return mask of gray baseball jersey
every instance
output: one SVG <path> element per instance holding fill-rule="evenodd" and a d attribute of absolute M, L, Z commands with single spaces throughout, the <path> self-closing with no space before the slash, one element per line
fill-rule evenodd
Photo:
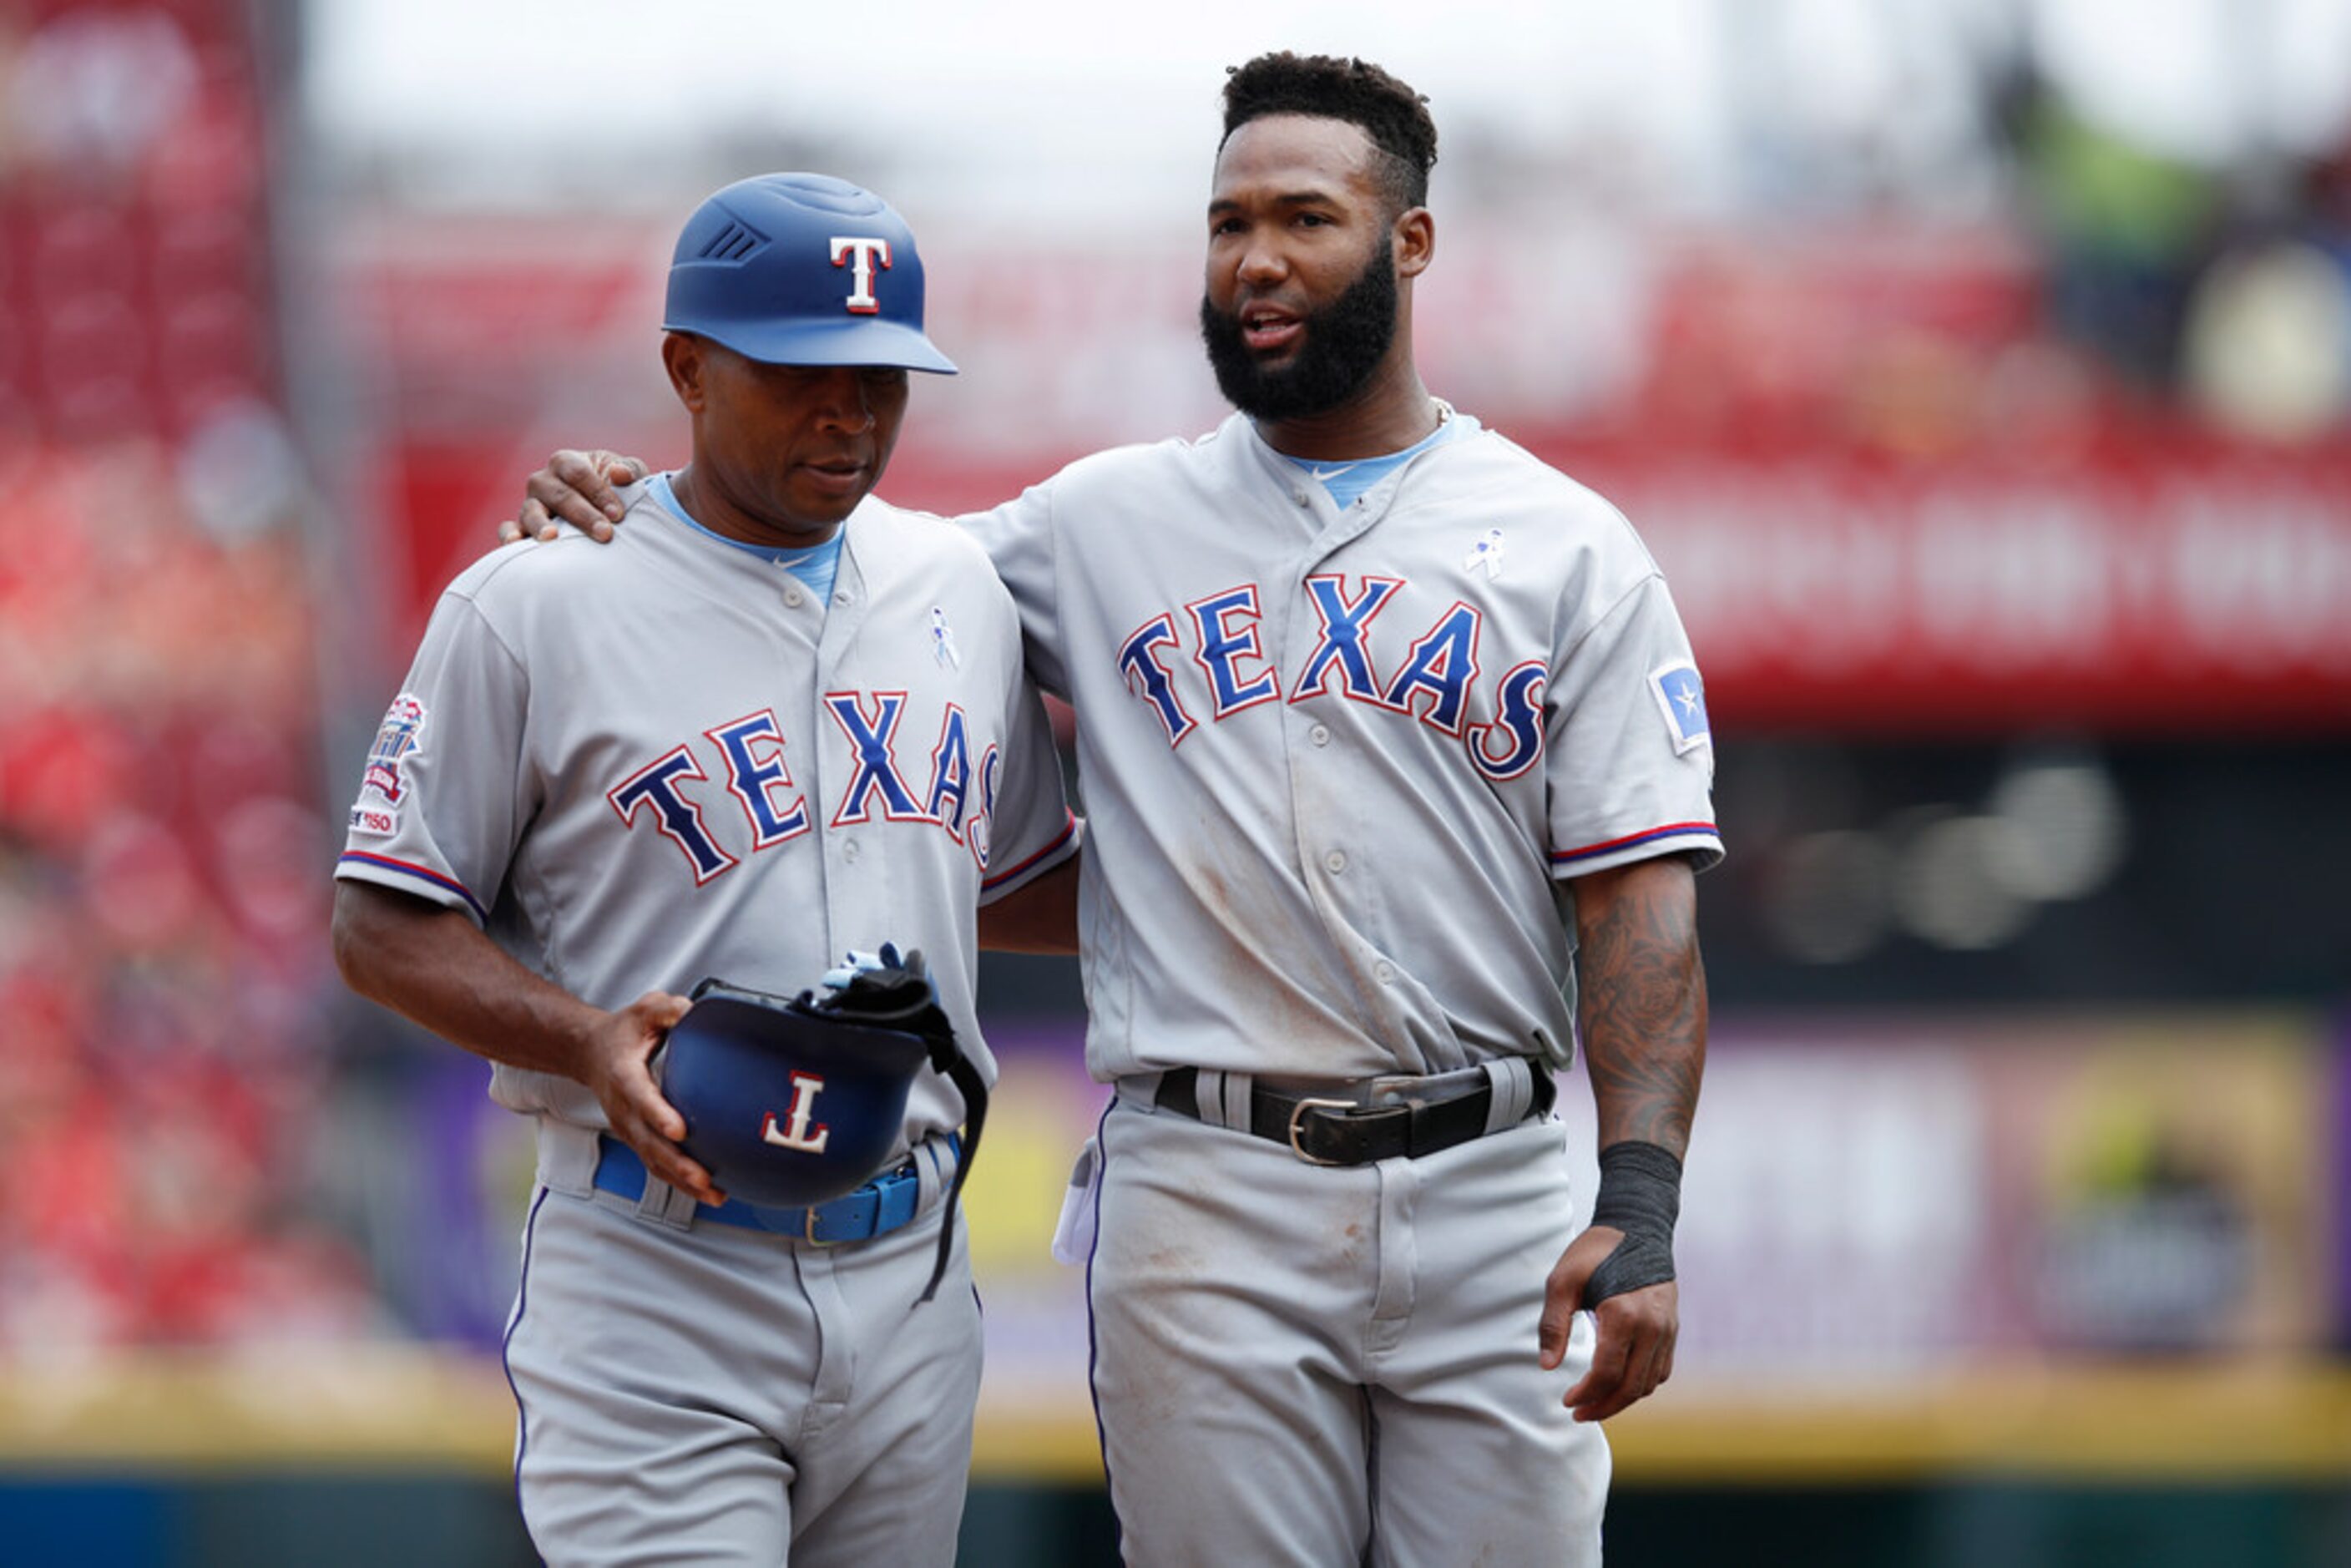
<path fill-rule="evenodd" d="M 684 992 L 704 976 L 781 993 L 809 986 L 846 951 L 892 941 L 926 954 L 942 1004 L 987 1077 L 995 1071 L 972 1011 L 976 909 L 1074 853 L 1076 837 L 1042 706 L 1022 674 L 1015 611 L 977 546 L 948 525 L 869 499 L 850 518 L 830 605 L 771 559 L 700 531 L 639 492 L 611 548 L 578 537 L 500 549 L 468 570 L 446 591 L 370 757 L 338 876 L 384 884 L 465 912 L 523 964 L 595 1006 L 617 1009 L 652 988 Z M 889 1332 L 861 1352 L 853 1332 L 881 1299 L 910 1304 L 924 1287 L 938 1220 L 838 1250 L 705 1223 L 658 1182 L 637 1205 L 591 1188 L 601 1106 L 571 1080 L 496 1065 L 492 1093 L 540 1124 L 540 1175 L 508 1356 L 524 1416 L 519 1461 L 526 1517 L 540 1547 L 570 1563 L 628 1559 L 632 1542 L 731 1541 L 753 1560 L 784 1539 L 807 1561 L 832 1538 L 846 1560 L 951 1555 L 966 1455 L 953 1455 L 947 1481 L 896 1474 L 938 1457 L 904 1436 L 917 1426 L 967 1444 L 978 1334 L 969 1291 L 947 1288 L 920 1313 L 893 1308 Z M 963 1120 L 952 1086 L 924 1072 L 910 1099 L 899 1155 Z M 749 1386 L 737 1364 L 757 1348 L 807 1375 L 798 1385 Z M 616 1475 L 643 1493 L 637 1507 L 615 1507 Z"/>
<path fill-rule="evenodd" d="M 1031 670 L 1078 709 L 1080 764 L 1096 853 L 1086 864 L 1090 1067 L 1102 1080 L 1177 1065 L 1324 1078 L 1444 1071 L 1502 1054 L 1539 1054 L 1563 1067 L 1572 1048 L 1571 946 L 1556 896 L 1561 879 L 1668 852 L 1720 858 L 1708 796 L 1712 758 L 1696 666 L 1661 575 L 1621 513 L 1498 434 L 1479 430 L 1427 451 L 1344 511 L 1238 414 L 1207 439 L 1102 453 L 993 512 L 970 519 L 1021 609 Z"/>
<path fill-rule="evenodd" d="M 1245 1103 L 1251 1076 L 1323 1082 L 1434 1073 L 1510 1057 L 1564 1066 L 1573 1045 L 1572 878 L 1664 852 L 1719 858 L 1709 799 L 1711 750 L 1698 672 L 1662 578 L 1625 518 L 1599 497 L 1474 423 L 1411 459 L 1344 508 L 1238 414 L 1208 437 L 1099 454 L 992 513 L 969 518 L 1020 607 L 1032 672 L 1075 705 L 1090 838 L 1081 907 L 1091 1071 L 1121 1088 L 1099 1135 L 1099 1231 L 1090 1262 L 1098 1399 L 1113 1497 L 1134 1561 L 1582 1562 L 1596 1556 L 1606 1445 L 1558 1406 L 1590 1355 L 1588 1330 L 1555 1373 L 1535 1364 L 1543 1277 L 1573 1232 L 1566 1155 L 1556 1123 L 1521 1123 L 1440 1155 L 1336 1170 L 1307 1166 L 1280 1146 L 1154 1107 L 1151 1086 L 1163 1069 L 1207 1069 Z"/>

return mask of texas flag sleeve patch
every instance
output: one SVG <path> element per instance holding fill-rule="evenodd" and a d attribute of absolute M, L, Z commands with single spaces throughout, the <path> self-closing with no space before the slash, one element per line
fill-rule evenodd
<path fill-rule="evenodd" d="M 1653 672 L 1648 682 L 1662 712 L 1677 754 L 1685 754 L 1698 747 L 1710 744 L 1710 734 L 1701 679 L 1694 664 L 1683 660 L 1665 665 Z"/>

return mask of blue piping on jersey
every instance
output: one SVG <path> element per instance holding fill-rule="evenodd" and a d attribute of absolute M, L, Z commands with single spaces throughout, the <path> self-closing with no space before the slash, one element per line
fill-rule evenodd
<path fill-rule="evenodd" d="M 988 892 L 1019 876 L 1069 842 L 1076 830 L 1076 820 L 1073 813 L 1065 811 L 1065 821 L 1061 829 L 1050 841 L 1018 863 L 995 875 L 983 879 L 982 891 Z"/>
<path fill-rule="evenodd" d="M 1099 1369 L 1099 1330 L 1093 1297 L 1094 1269 L 1102 1230 L 1097 1210 L 1097 1220 L 1087 1255 L 1084 1278 L 1088 1326 L 1088 1385 L 1104 1475 L 1104 1490 L 1112 1503 L 1114 1542 L 1123 1560 L 1123 1521 L 1119 1517 L 1111 1471 L 1106 1430 L 1102 1421 L 1097 1379 Z M 1114 1093 L 1106 1103 L 1098 1121 L 1095 1137 L 1097 1166 L 1093 1174 L 1098 1205 L 1102 1183 L 1105 1182 L 1108 1155 L 1106 1133 L 1109 1117 L 1119 1103 Z"/>
<path fill-rule="evenodd" d="M 1572 850 L 1552 852 L 1549 857 L 1551 864 L 1557 865 L 1667 838 L 1687 836 L 1718 837 L 1719 830 L 1716 824 L 1708 822 L 1686 822 L 1673 824 Z"/>
<path fill-rule="evenodd" d="M 402 873 L 458 894 L 484 923 L 487 924 L 487 912 L 463 884 L 453 878 L 427 868 L 383 855 L 360 851 L 346 851 L 339 858 L 339 863 L 355 862 Z"/>
<path fill-rule="evenodd" d="M 522 1471 L 528 1434 L 527 1411 L 511 1367 L 510 1347 L 527 1310 L 530 1265 L 535 1247 L 536 1221 L 550 1190 L 542 1186 L 532 1204 L 526 1222 L 522 1261 L 515 1309 L 500 1344 L 501 1367 L 517 1406 L 517 1427 L 513 1481 L 518 1518 L 522 1519 L 528 1538 L 530 1532 L 527 1513 L 523 1507 Z"/>

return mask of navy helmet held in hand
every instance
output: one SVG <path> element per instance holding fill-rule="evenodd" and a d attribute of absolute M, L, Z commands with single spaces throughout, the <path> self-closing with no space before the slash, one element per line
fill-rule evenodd
<path fill-rule="evenodd" d="M 914 1073 L 925 1064 L 946 1078 L 965 1102 L 966 1122 L 939 1229 L 932 1275 L 917 1304 L 933 1300 L 951 1260 L 961 1191 L 979 1150 L 990 1088 L 976 1060 L 961 1047 L 937 998 L 920 952 L 884 943 L 876 954 L 850 953 L 844 965 L 823 977 L 824 990 L 786 998 L 705 979 L 693 992 L 694 1006 L 668 1037 L 663 1092 L 690 1124 L 684 1145 L 732 1196 L 765 1207 L 807 1207 L 852 1192 L 879 1172 L 899 1130 Z"/>
<path fill-rule="evenodd" d="M 913 1078 L 930 1060 L 930 1047 L 920 1035 L 823 1011 L 808 998 L 788 998 L 706 980 L 694 990 L 694 1006 L 670 1032 L 662 1073 L 663 1092 L 689 1124 L 683 1145 L 732 1197 L 767 1207 L 799 1207 L 822 1203 L 861 1187 L 883 1169 L 901 1130 Z"/>

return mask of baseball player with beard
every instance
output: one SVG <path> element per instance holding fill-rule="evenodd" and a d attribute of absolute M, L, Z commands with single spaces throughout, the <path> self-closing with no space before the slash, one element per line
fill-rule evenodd
<path fill-rule="evenodd" d="M 1706 1010 L 1692 875 L 1722 853 L 1710 806 L 1711 747 L 1699 674 L 1659 570 L 1615 508 L 1424 390 L 1412 357 L 1412 288 L 1436 252 L 1426 193 L 1437 131 L 1416 93 L 1363 61 L 1276 54 L 1232 74 L 1208 208 L 1203 335 L 1221 388 L 1240 412 L 1211 434 L 1087 457 L 996 511 L 967 519 L 1019 605 L 1031 673 L 1074 705 L 1089 824 L 1081 911 L 1091 1071 L 1117 1088 L 1092 1145 L 1092 1232 L 1079 1204 L 1069 1244 L 1088 1249 L 1097 1404 L 1112 1492 L 1131 1563 L 1595 1563 L 1610 1458 L 1597 1423 L 1652 1392 L 1670 1374 L 1678 1316 L 1669 1243 L 1703 1058 Z M 608 536 L 613 455 L 565 453 L 538 476 L 517 531 L 549 527 L 548 509 Z M 1552 1084 L 1579 1038 L 1597 1104 L 1602 1180 L 1581 1232 Z"/>
<path fill-rule="evenodd" d="M 689 1128 L 661 1090 L 651 1059 L 705 977 L 777 994 L 810 987 L 845 951 L 904 942 L 927 954 L 939 1001 L 983 1082 L 994 1074 L 972 1012 L 976 906 L 990 900 L 989 939 L 1019 946 L 1032 906 L 1066 912 L 1075 832 L 1043 708 L 1023 675 L 1017 614 L 977 544 L 953 527 L 872 500 L 909 402 L 908 371 L 953 371 L 924 333 L 922 265 L 899 214 L 868 192 L 823 175 L 776 174 L 727 186 L 688 220 L 671 270 L 663 360 L 692 426 L 692 463 L 631 491 L 623 541 L 607 551 L 578 538 L 503 549 L 467 570 L 444 592 L 370 758 L 337 876 L 335 953 L 352 987 L 492 1061 L 493 1097 L 536 1124 L 538 1165 L 506 1360 L 518 1405 L 517 1497 L 536 1548 L 555 1564 L 950 1563 L 956 1552 L 980 1364 L 980 1324 L 960 1236 L 940 1237 L 966 1106 L 945 1078 L 919 1076 L 905 1108 L 883 1175 L 842 1198 L 789 1209 L 730 1199 L 679 1145 Z M 766 1141 L 821 1154 L 831 1113 L 821 1078 L 802 1074 L 764 1119 Z M 945 1256 L 946 1288 L 915 1307 Z"/>

